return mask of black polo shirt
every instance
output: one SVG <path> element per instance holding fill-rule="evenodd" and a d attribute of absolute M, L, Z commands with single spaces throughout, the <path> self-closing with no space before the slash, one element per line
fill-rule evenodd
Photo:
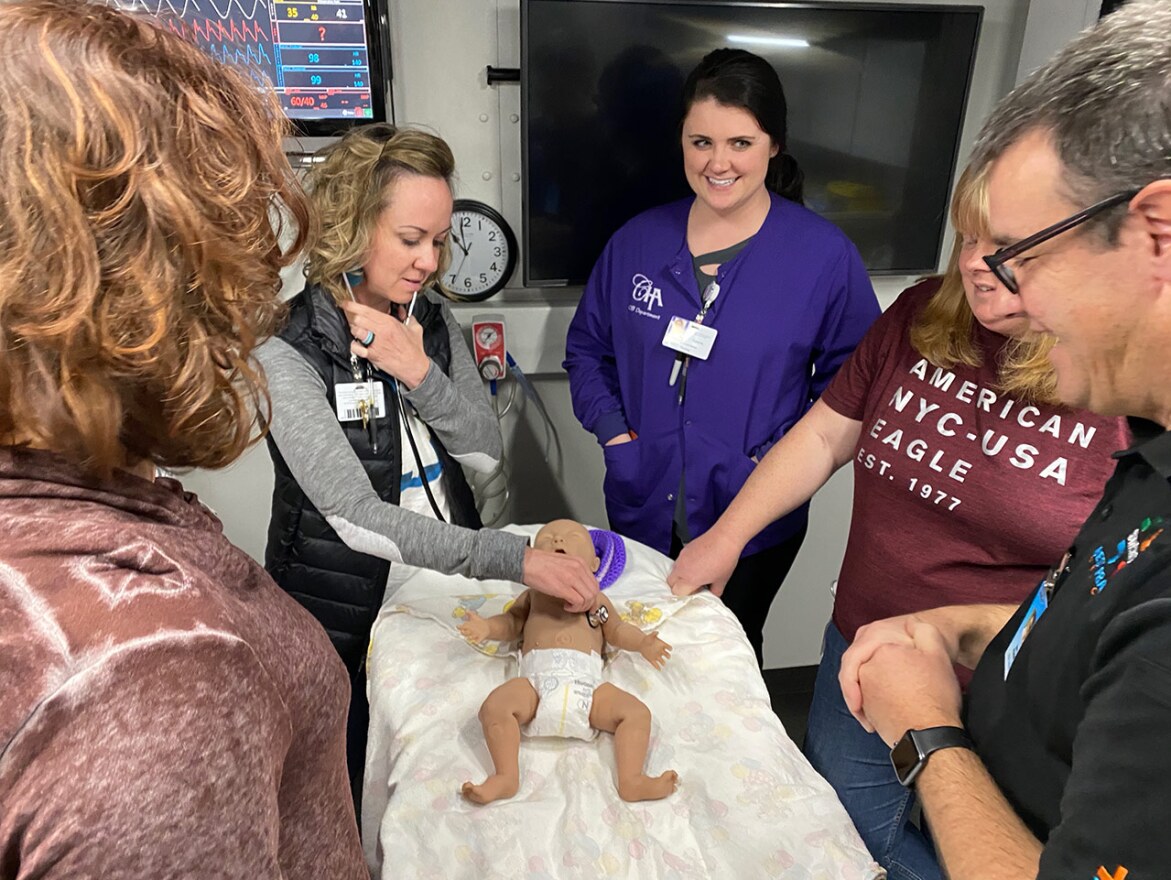
<path fill-rule="evenodd" d="M 1128 870 L 1128 880 L 1162 880 L 1171 876 L 1171 703 L 1171 435 L 1148 422 L 1132 422 L 1137 445 L 1116 455 L 1117 465 L 1101 500 L 1077 536 L 1068 563 L 1053 574 L 1048 607 L 1029 624 L 1025 622 L 1038 594 L 1031 595 L 987 648 L 971 682 L 964 720 L 985 765 L 1020 817 L 1045 845 L 1039 877 L 1045 880 L 1093 880 L 1102 866 L 1112 878 L 1120 865 Z M 1029 631 L 1009 667 L 1005 657 L 1022 627 Z M 1045 517 L 1043 509 L 1019 510 L 1020 517 Z"/>

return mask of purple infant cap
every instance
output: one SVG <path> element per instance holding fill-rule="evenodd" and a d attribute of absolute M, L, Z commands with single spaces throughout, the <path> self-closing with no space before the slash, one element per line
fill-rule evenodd
<path fill-rule="evenodd" d="M 626 563 L 626 551 L 623 537 L 611 531 L 590 528 L 589 532 L 595 551 L 599 559 L 599 566 L 596 576 L 601 590 L 605 590 L 615 582 L 625 569 Z"/>

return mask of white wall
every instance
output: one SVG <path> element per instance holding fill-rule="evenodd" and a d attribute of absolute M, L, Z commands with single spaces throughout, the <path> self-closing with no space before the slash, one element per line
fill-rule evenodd
<path fill-rule="evenodd" d="M 1028 12 L 1025 33 L 1017 69 L 1017 81 L 1021 80 L 1044 63 L 1066 44 L 1081 30 L 1097 21 L 1103 0 L 1032 0 L 1028 4 Z"/>
<path fill-rule="evenodd" d="M 515 85 L 487 86 L 486 65 L 519 66 L 519 2 L 513 0 L 399 0 L 392 4 L 394 86 L 397 122 L 430 126 L 450 142 L 457 158 L 460 196 L 480 199 L 499 208 L 516 230 L 520 228 L 520 157 L 519 88 Z M 567 383 L 560 368 L 565 331 L 578 296 L 575 290 L 509 290 L 484 305 L 456 307 L 465 327 L 479 311 L 503 312 L 507 319 L 510 350 L 534 380 L 556 426 L 562 454 L 546 462 L 544 429 L 531 408 L 522 403 L 503 421 L 512 477 L 512 515 L 516 522 L 538 522 L 565 515 L 590 523 L 605 524 L 601 487 L 603 470 L 600 450 L 571 415 Z M 840 565 L 850 515 L 852 479 L 847 469 L 835 476 L 814 500 L 809 536 L 766 626 L 765 666 L 784 667 L 817 663 L 821 632 L 832 605 L 829 589 Z M 1015 82 L 1023 58 L 1039 56 L 1038 63 L 1084 25 L 1081 6 L 1094 0 L 1033 0 L 1032 11 L 1027 0 L 987 0 L 964 134 L 961 161 L 991 104 Z M 273 479 L 266 450 L 258 447 L 223 473 L 189 473 L 183 481 L 221 514 L 228 536 L 254 556 L 262 558 Z M 875 284 L 884 307 L 912 278 L 879 278 Z"/>

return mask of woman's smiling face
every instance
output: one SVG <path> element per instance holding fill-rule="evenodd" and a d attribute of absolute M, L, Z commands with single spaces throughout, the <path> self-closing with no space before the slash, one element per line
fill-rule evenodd
<path fill-rule="evenodd" d="M 699 199 L 716 214 L 729 214 L 763 194 L 770 159 L 778 153 L 778 148 L 750 112 L 741 108 L 721 104 L 712 97 L 692 103 L 682 126 L 682 145 L 686 178 Z"/>

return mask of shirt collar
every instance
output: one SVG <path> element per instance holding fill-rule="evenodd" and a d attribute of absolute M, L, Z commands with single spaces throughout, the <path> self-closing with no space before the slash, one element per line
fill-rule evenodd
<path fill-rule="evenodd" d="M 1142 457 L 1154 470 L 1166 479 L 1171 480 L 1171 432 L 1156 423 L 1137 417 L 1128 417 L 1128 424 L 1135 441 L 1128 449 L 1115 453 L 1115 457 L 1120 459 L 1135 455 Z"/>

